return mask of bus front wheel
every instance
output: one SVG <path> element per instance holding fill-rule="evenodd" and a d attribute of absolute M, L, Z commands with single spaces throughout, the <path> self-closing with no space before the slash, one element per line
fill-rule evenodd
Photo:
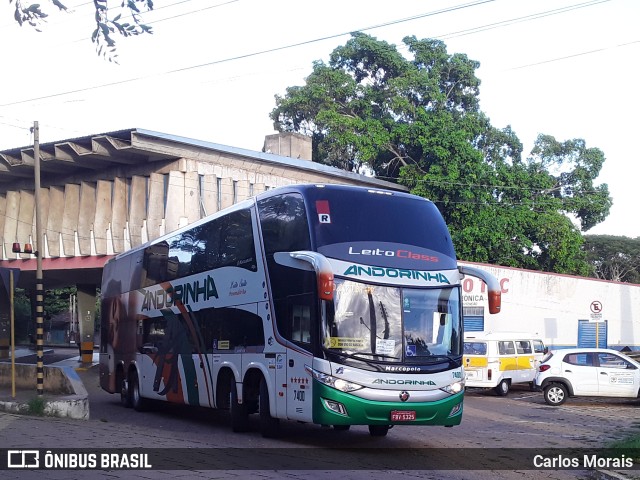
<path fill-rule="evenodd" d="M 232 376 L 230 383 L 230 410 L 232 431 L 238 433 L 245 432 L 249 430 L 247 409 L 245 404 L 239 404 L 238 401 L 237 386 L 234 378 Z"/>
<path fill-rule="evenodd" d="M 280 431 L 279 419 L 272 417 L 270 413 L 270 404 L 269 400 L 268 387 L 265 379 L 263 377 L 260 382 L 259 393 L 259 405 L 260 427 L 262 436 L 266 438 L 274 438 L 279 435 Z"/>
<path fill-rule="evenodd" d="M 369 432 L 371 436 L 386 436 L 390 427 L 387 425 L 371 425 L 367 428 L 369 428 Z"/>

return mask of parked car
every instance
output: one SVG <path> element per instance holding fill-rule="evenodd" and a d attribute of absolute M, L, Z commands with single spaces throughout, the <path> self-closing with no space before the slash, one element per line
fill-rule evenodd
<path fill-rule="evenodd" d="M 536 389 L 543 391 L 545 402 L 553 406 L 562 405 L 568 397 L 579 396 L 638 398 L 640 394 L 640 363 L 615 350 L 595 348 L 574 348 L 550 351 L 539 366 L 534 382 Z"/>

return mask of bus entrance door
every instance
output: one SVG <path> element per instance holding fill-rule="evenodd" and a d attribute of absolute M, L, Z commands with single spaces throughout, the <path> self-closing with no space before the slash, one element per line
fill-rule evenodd
<path fill-rule="evenodd" d="M 312 422 L 312 379 L 305 366 L 311 367 L 313 358 L 311 354 L 301 352 L 294 350 L 289 350 L 287 356 L 287 398 L 286 402 L 287 406 L 287 418 L 307 422 Z"/>

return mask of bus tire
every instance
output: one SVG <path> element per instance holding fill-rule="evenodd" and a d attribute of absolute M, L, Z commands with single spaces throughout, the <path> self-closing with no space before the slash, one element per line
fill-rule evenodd
<path fill-rule="evenodd" d="M 369 425 L 368 429 L 371 436 L 386 436 L 390 427 L 387 425 Z"/>
<path fill-rule="evenodd" d="M 270 406 L 268 389 L 266 381 L 263 376 L 260 381 L 259 394 L 259 406 L 260 428 L 261 433 L 264 438 L 275 438 L 279 436 L 280 430 L 279 419 L 272 417 L 270 413 Z"/>
<path fill-rule="evenodd" d="M 508 380 L 504 379 L 494 388 L 494 390 L 498 396 L 505 396 L 508 394 L 509 390 L 509 384 Z"/>
<path fill-rule="evenodd" d="M 238 433 L 247 432 L 249 428 L 248 415 L 246 405 L 238 403 L 237 385 L 233 376 L 230 381 L 230 405 L 231 427 L 233 432 Z"/>
<path fill-rule="evenodd" d="M 134 409 L 139 412 L 146 410 L 147 406 L 147 400 L 141 396 L 140 390 L 140 386 L 138 376 L 136 371 L 132 371 L 129 377 L 130 377 L 128 383 L 130 391 L 129 393 L 131 405 Z"/>
<path fill-rule="evenodd" d="M 124 407 L 129 408 L 132 406 L 131 401 L 131 397 L 128 380 L 123 376 L 125 375 L 119 374 L 120 394 L 120 402 Z"/>

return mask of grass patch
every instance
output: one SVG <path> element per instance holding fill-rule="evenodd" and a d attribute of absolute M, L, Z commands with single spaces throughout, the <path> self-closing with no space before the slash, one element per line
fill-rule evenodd
<path fill-rule="evenodd" d="M 27 406 L 27 413 L 31 415 L 40 416 L 44 416 L 45 412 L 46 401 L 43 397 L 39 396 L 33 398 L 28 401 Z"/>
<path fill-rule="evenodd" d="M 634 433 L 623 439 L 613 442 L 607 446 L 606 450 L 613 456 L 623 455 L 634 460 L 634 464 L 638 464 L 640 461 L 640 434 Z M 629 477 L 632 478 L 640 478 L 640 477 Z"/>
<path fill-rule="evenodd" d="M 633 434 L 626 438 L 612 443 L 609 447 L 617 449 L 637 449 L 640 454 L 640 434 Z"/>

